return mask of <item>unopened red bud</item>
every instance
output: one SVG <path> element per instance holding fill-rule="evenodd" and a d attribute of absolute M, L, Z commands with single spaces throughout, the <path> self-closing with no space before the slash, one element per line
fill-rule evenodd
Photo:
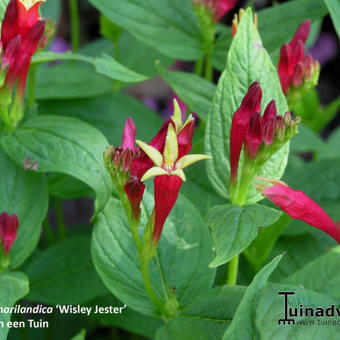
<path fill-rule="evenodd" d="M 262 119 L 262 124 L 263 126 L 274 117 L 274 119 L 277 115 L 277 110 L 275 100 L 273 100 L 266 106 Z"/>
<path fill-rule="evenodd" d="M 290 112 L 286 112 L 284 116 L 284 123 L 286 126 L 290 126 L 292 122 L 291 112 L 290 114 Z"/>
<path fill-rule="evenodd" d="M 249 158 L 252 159 L 256 157 L 257 153 L 262 141 L 262 132 L 261 115 L 259 112 L 255 112 L 257 113 L 254 113 L 250 120 L 249 129 L 246 135 L 245 144 L 245 146 L 246 152 Z"/>
<path fill-rule="evenodd" d="M 268 121 L 267 121 L 263 129 L 263 140 L 266 146 L 273 144 L 272 143 L 274 138 L 276 125 L 276 121 L 275 117 L 273 117 Z"/>
<path fill-rule="evenodd" d="M 304 72 L 304 66 L 302 62 L 299 62 L 296 66 L 294 72 L 292 82 L 295 87 L 297 87 L 301 85 L 303 80 Z"/>
<path fill-rule="evenodd" d="M 284 140 L 285 134 L 285 130 L 286 130 L 282 116 L 278 116 L 276 119 L 276 134 L 279 141 L 280 141 Z"/>
<path fill-rule="evenodd" d="M 293 121 L 295 125 L 299 125 L 301 121 L 301 117 L 298 116 L 294 118 Z"/>
<path fill-rule="evenodd" d="M 304 45 L 302 41 L 300 39 L 293 48 L 292 51 L 292 57 L 291 61 L 292 65 L 295 65 L 302 61 L 303 61 L 305 53 Z"/>

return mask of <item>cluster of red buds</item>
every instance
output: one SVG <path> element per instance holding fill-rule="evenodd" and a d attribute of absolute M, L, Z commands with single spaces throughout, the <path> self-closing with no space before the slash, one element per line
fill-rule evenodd
<path fill-rule="evenodd" d="M 43 1 L 35 0 L 10 0 L 5 13 L 1 31 L 1 44 L 0 48 L 1 52 L 0 81 L 0 94 L 1 106 L 0 115 L 3 122 L 9 129 L 13 129 L 23 117 L 23 109 L 26 80 L 32 56 L 36 51 L 39 45 L 44 39 L 45 21 L 40 18 L 39 7 Z M 15 86 L 17 81 L 16 91 L 14 100 L 12 100 L 12 92 Z"/>
<path fill-rule="evenodd" d="M 10 217 L 7 212 L 3 212 L 0 216 L 0 244 L 2 247 L 2 252 L 3 256 L 0 264 L 1 270 L 8 266 L 8 261 L 7 260 L 8 254 L 13 244 L 17 237 L 17 232 L 19 224 L 18 217 L 14 214 Z M 4 263 L 7 263 L 5 266 Z"/>
<path fill-rule="evenodd" d="M 273 99 L 266 107 L 263 115 L 261 117 L 261 108 L 262 92 L 259 82 L 254 82 L 249 88 L 247 93 L 242 102 L 240 108 L 233 114 L 230 136 L 230 164 L 231 168 L 230 177 L 230 194 L 232 202 L 242 203 L 248 190 L 250 182 L 254 177 L 259 168 L 265 164 L 272 156 L 276 152 L 298 132 L 298 128 L 300 121 L 299 116 L 293 119 L 290 113 L 286 112 L 283 117 L 277 115 L 277 107 Z M 243 187 L 239 187 L 238 174 L 239 162 L 242 149 L 244 147 L 244 156 L 241 180 Z"/>
<path fill-rule="evenodd" d="M 278 71 L 281 83 L 282 89 L 285 95 L 289 96 L 293 96 L 302 91 L 303 92 L 315 86 L 318 81 L 320 70 L 319 62 L 312 59 L 314 58 L 309 54 L 305 56 L 305 48 L 304 46 L 309 36 L 311 24 L 310 20 L 303 22 L 297 30 L 293 38 L 289 43 L 285 43 L 281 48 L 280 53 L 280 57 L 278 65 Z"/>
<path fill-rule="evenodd" d="M 258 177 L 258 179 L 266 183 L 256 183 L 256 188 L 261 192 L 263 196 L 267 198 L 292 218 L 301 220 L 306 223 L 319 229 L 326 233 L 336 240 L 340 245 L 340 229 L 320 206 L 303 192 L 292 189 L 285 183 L 281 181 Z"/>
<path fill-rule="evenodd" d="M 154 184 L 155 206 L 151 219 L 150 224 L 152 230 L 151 235 L 151 241 L 155 244 L 157 244 L 161 235 L 164 224 L 174 205 L 177 199 L 181 185 L 186 178 L 182 169 L 196 162 L 211 157 L 204 155 L 188 155 L 192 146 L 191 141 L 193 136 L 194 126 L 194 118 L 190 115 L 184 124 L 182 121 L 182 113 L 176 100 L 174 103 L 174 114 L 168 121 L 164 123 L 157 135 L 152 140 L 149 144 L 140 141 L 136 141 L 139 147 L 135 147 L 135 141 L 136 129 L 134 124 L 132 118 L 128 118 L 125 125 L 123 136 L 122 145 L 117 148 L 110 146 L 104 154 L 104 161 L 114 183 L 121 198 L 124 204 L 124 197 L 128 198 L 133 220 L 139 220 L 140 216 L 140 206 L 143 196 L 145 188 L 143 182 L 148 179 L 154 177 Z"/>
<path fill-rule="evenodd" d="M 238 0 L 193 0 L 195 6 L 199 6 L 203 7 L 211 13 L 214 21 L 217 22 L 223 18 L 226 14 L 234 8 Z"/>

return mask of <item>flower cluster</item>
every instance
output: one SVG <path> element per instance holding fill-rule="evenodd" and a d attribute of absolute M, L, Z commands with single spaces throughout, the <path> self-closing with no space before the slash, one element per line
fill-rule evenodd
<path fill-rule="evenodd" d="M 318 82 L 320 67 L 319 63 L 313 59 L 313 57 L 309 54 L 305 56 L 305 48 L 304 46 L 309 36 L 311 24 L 310 20 L 303 22 L 297 30 L 293 38 L 289 43 L 285 43 L 281 48 L 280 53 L 280 57 L 278 65 L 278 71 L 283 92 L 287 95 L 294 95 L 297 89 L 301 89 L 304 91 L 314 87 Z"/>
<path fill-rule="evenodd" d="M 259 82 L 254 82 L 249 88 L 247 93 L 242 102 L 240 108 L 233 114 L 230 136 L 230 192 L 232 201 L 238 201 L 241 195 L 241 202 L 245 197 L 249 184 L 260 167 L 277 151 L 296 134 L 300 120 L 299 118 L 292 119 L 291 115 L 288 111 L 283 116 L 278 116 L 275 102 L 273 99 L 266 107 L 263 115 L 261 117 L 261 108 L 262 92 Z M 244 188 L 238 188 L 238 171 L 241 152 L 244 147 L 244 156 L 242 177 L 240 181 L 244 183 Z"/>
<path fill-rule="evenodd" d="M 17 232 L 19 224 L 18 217 L 14 214 L 10 217 L 7 212 L 3 212 L 0 216 L 0 243 L 2 246 L 4 256 L 7 257 L 8 254 L 13 244 L 17 237 Z"/>
<path fill-rule="evenodd" d="M 135 147 L 136 128 L 131 117 L 126 122 L 123 134 L 122 144 L 117 148 L 109 147 L 104 154 L 104 161 L 123 202 L 125 201 L 124 197 L 127 197 L 129 206 L 131 213 L 129 217 L 137 221 L 140 219 L 140 206 L 143 196 L 145 188 L 143 182 L 149 178 L 154 177 L 155 208 L 150 222 L 152 230 L 152 241 L 157 244 L 161 235 L 165 221 L 172 209 L 177 199 L 180 188 L 185 178 L 183 169 L 197 161 L 210 158 L 209 156 L 201 155 L 188 155 L 192 147 L 191 142 L 193 136 L 194 124 L 194 118 L 190 115 L 184 124 L 182 121 L 182 113 L 176 100 L 174 103 L 174 114 L 171 119 L 164 123 L 157 135 L 152 140 L 149 144 L 140 141 L 136 141 L 139 147 Z"/>
<path fill-rule="evenodd" d="M 262 195 L 270 200 L 277 206 L 291 217 L 302 221 L 323 231 L 335 239 L 340 245 L 340 229 L 320 206 L 303 192 L 292 189 L 285 183 L 281 181 L 258 177 L 258 179 L 266 182 L 270 184 L 257 183 L 256 186 L 258 190 L 262 193 Z"/>
<path fill-rule="evenodd" d="M 32 56 L 36 51 L 43 38 L 45 27 L 45 21 L 40 18 L 39 7 L 43 1 L 33 0 L 11 0 L 8 4 L 2 24 L 1 35 L 1 48 L 0 87 L 0 97 L 2 104 L 0 115 L 3 121 L 6 126 L 11 129 L 22 119 L 23 113 L 23 103 L 27 76 Z M 17 86 L 14 101 L 12 101 L 12 93 L 17 80 Z"/>

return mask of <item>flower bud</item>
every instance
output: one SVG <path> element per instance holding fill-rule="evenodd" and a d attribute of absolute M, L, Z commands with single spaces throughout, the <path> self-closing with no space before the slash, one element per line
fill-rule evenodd
<path fill-rule="evenodd" d="M 6 258 L 13 244 L 17 237 L 17 232 L 19 224 L 18 217 L 14 214 L 10 217 L 7 212 L 3 212 L 0 216 L 0 242 L 2 245 L 4 255 L 5 255 Z"/>

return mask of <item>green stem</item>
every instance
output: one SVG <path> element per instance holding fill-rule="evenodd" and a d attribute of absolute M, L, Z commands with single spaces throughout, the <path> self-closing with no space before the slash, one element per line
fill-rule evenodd
<path fill-rule="evenodd" d="M 34 107 L 35 103 L 35 83 L 37 66 L 36 64 L 32 64 L 30 67 L 28 82 L 28 106 L 30 109 Z"/>
<path fill-rule="evenodd" d="M 211 62 L 211 57 L 209 53 L 206 57 L 205 72 L 205 79 L 210 82 L 212 82 L 213 78 L 213 68 Z"/>
<path fill-rule="evenodd" d="M 43 227 L 45 232 L 48 244 L 50 245 L 54 244 L 55 240 L 54 235 L 52 231 L 51 226 L 48 220 L 48 218 L 47 216 L 43 223 Z"/>
<path fill-rule="evenodd" d="M 139 254 L 140 265 L 142 278 L 145 290 L 147 293 L 150 299 L 153 303 L 157 309 L 161 311 L 164 310 L 163 305 L 156 295 L 153 289 L 149 274 L 149 262 L 150 260 L 146 258 L 140 253 Z"/>
<path fill-rule="evenodd" d="M 232 260 L 228 263 L 227 282 L 225 282 L 229 285 L 236 285 L 237 281 L 238 269 L 239 259 L 239 255 L 238 255 L 231 259 Z"/>
<path fill-rule="evenodd" d="M 72 49 L 73 53 L 74 53 L 78 52 L 79 46 L 79 25 L 80 25 L 79 21 L 79 17 L 78 0 L 69 0 L 70 9 L 71 29 L 71 39 Z"/>
<path fill-rule="evenodd" d="M 67 235 L 67 231 L 64 223 L 63 206 L 62 207 L 63 203 L 61 199 L 56 199 L 55 201 L 55 205 L 57 221 L 57 235 L 59 240 L 63 240 L 65 239 Z"/>
<path fill-rule="evenodd" d="M 201 76 L 202 75 L 203 67 L 204 60 L 203 58 L 199 60 L 198 60 L 195 62 L 195 66 L 194 71 L 197 76 Z"/>

